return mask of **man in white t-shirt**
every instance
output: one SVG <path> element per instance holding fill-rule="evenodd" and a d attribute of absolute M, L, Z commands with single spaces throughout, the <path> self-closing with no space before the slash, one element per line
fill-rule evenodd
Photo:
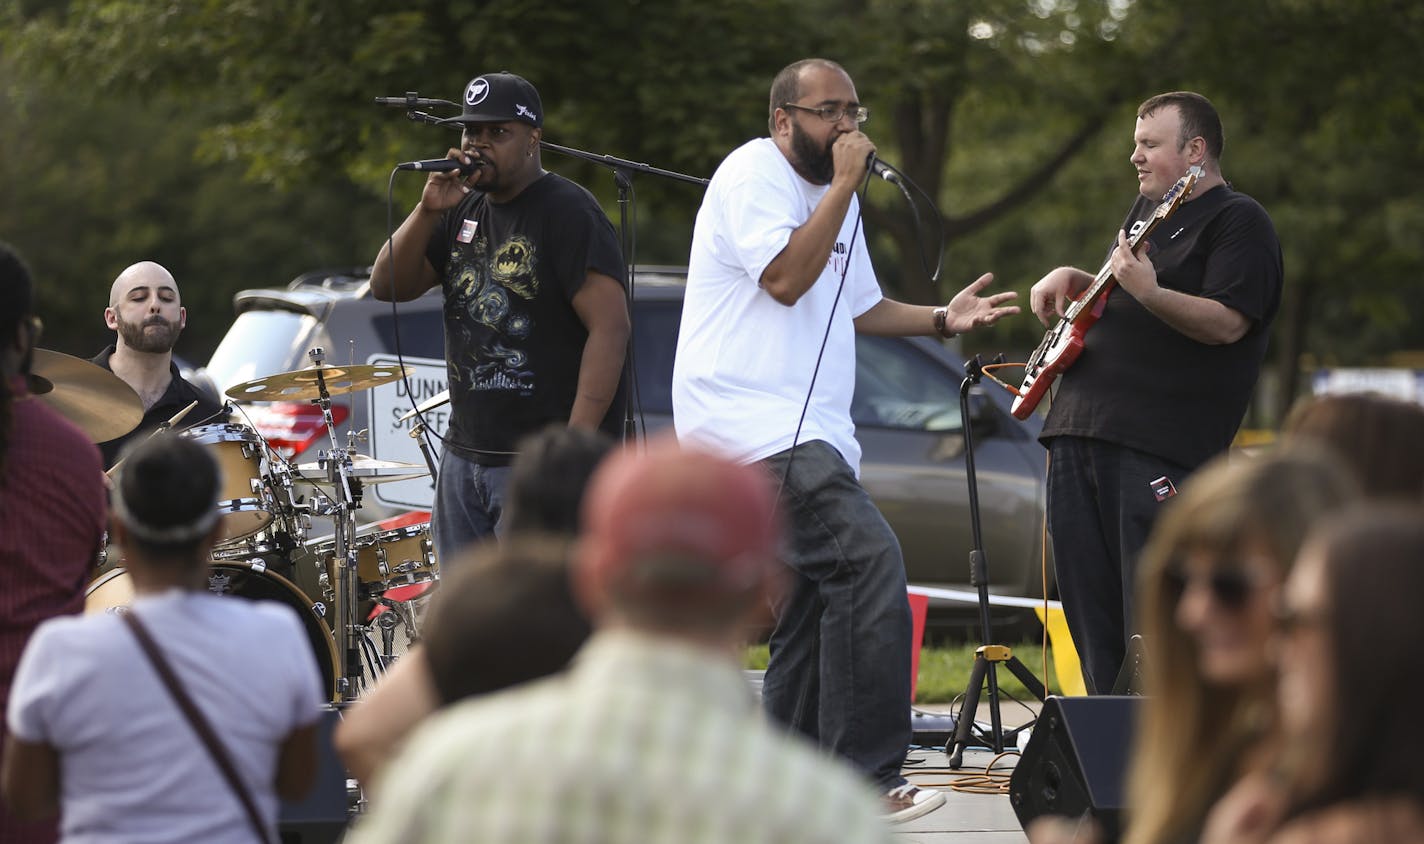
<path fill-rule="evenodd" d="M 1018 312 L 1012 292 L 978 297 L 993 278 L 986 273 L 942 307 L 914 306 L 882 297 L 867 251 L 855 190 L 863 183 L 875 145 L 858 128 L 868 116 L 845 69 L 825 59 L 807 59 L 783 68 L 772 84 L 769 108 L 771 137 L 752 140 L 731 153 L 715 173 L 697 217 L 673 378 L 674 419 L 679 438 L 718 449 L 742 462 L 761 462 L 779 481 L 790 530 L 786 557 L 794 583 L 779 612 L 762 698 L 769 713 L 857 765 L 885 794 L 887 818 L 898 822 L 922 815 L 944 802 L 941 794 L 907 784 L 900 771 L 910 737 L 910 622 L 903 562 L 896 537 L 858 482 L 860 452 L 850 415 L 855 369 L 855 334 L 950 336 Z"/>

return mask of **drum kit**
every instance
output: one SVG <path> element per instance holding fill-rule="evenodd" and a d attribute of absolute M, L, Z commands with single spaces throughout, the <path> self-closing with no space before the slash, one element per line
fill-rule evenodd
<path fill-rule="evenodd" d="M 298 611 L 334 702 L 352 701 L 364 691 L 367 679 L 383 673 L 403 648 L 419 640 L 419 623 L 429 590 L 438 584 L 440 574 L 427 522 L 387 528 L 357 525 L 364 486 L 429 476 L 427 466 L 380 460 L 356 452 L 354 431 L 341 446 L 331 412 L 331 397 L 368 389 L 404 377 L 403 367 L 366 365 L 328 366 L 319 348 L 309 352 L 312 366 L 239 384 L 225 391 L 229 398 L 247 401 L 309 401 L 321 408 L 332 449 L 321 451 L 317 460 L 296 465 L 279 455 L 252 426 L 233 421 L 196 425 L 176 433 L 206 447 L 218 462 L 223 479 L 219 494 L 220 534 L 211 556 L 208 583 L 214 593 L 285 603 Z M 96 364 L 47 350 L 36 350 L 30 383 L 32 393 L 72 421 L 98 443 L 121 436 L 136 427 L 144 414 L 140 400 L 123 381 Z M 86 612 L 121 611 L 133 598 L 132 582 L 117 554 L 105 551 L 99 561 L 99 575 L 87 589 Z M 329 521 L 332 531 L 313 534 L 313 520 Z"/>

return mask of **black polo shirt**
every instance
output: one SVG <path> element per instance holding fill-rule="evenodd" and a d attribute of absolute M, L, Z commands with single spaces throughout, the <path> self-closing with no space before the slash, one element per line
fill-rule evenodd
<path fill-rule="evenodd" d="M 105 468 L 111 468 L 116 461 L 123 447 L 130 441 L 144 437 L 194 401 L 198 402 L 197 406 L 180 421 L 175 429 L 182 429 L 202 424 L 210 424 L 226 420 L 222 406 L 211 397 L 182 378 L 176 364 L 170 363 L 170 372 L 172 379 L 166 391 L 152 407 L 148 408 L 138 426 L 132 431 L 121 437 L 99 444 Z M 91 361 L 111 372 L 110 359 L 117 349 L 111 344 Z"/>

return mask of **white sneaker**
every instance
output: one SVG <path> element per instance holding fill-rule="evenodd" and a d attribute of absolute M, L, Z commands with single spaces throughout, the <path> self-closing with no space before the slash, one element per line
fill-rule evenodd
<path fill-rule="evenodd" d="M 929 813 L 945 803 L 945 795 L 937 790 L 921 788 L 909 782 L 887 791 L 882 798 L 884 809 L 883 819 L 891 824 L 903 823 Z"/>

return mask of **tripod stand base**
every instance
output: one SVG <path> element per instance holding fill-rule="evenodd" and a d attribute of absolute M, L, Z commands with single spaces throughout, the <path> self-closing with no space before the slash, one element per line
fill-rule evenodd
<path fill-rule="evenodd" d="M 1014 741 L 1020 732 L 1033 726 L 1034 720 L 1007 731 L 1003 730 L 999 709 L 997 669 L 1001 663 L 1010 670 L 1038 701 L 1045 701 L 1046 689 L 1021 661 L 1014 657 L 1010 648 L 1002 645 L 984 645 L 976 650 L 975 660 L 956 723 L 953 741 L 945 747 L 949 757 L 949 767 L 956 770 L 961 767 L 964 752 L 972 741 L 999 753 L 1005 749 L 1007 741 Z M 986 680 L 988 681 L 991 728 L 987 733 L 981 729 L 975 737 L 974 716 L 978 708 L 981 692 Z"/>

